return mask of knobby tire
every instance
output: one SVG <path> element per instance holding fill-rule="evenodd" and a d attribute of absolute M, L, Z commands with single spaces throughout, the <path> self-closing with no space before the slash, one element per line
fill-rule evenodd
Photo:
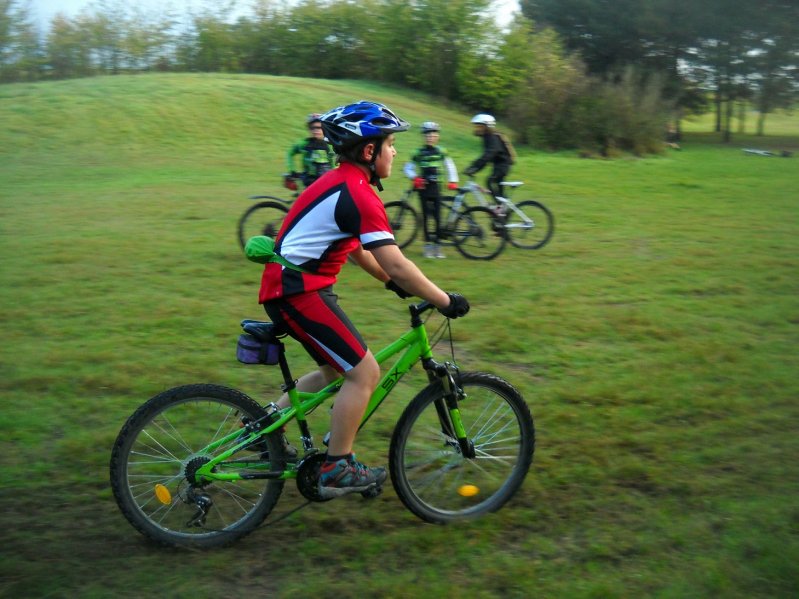
<path fill-rule="evenodd" d="M 404 411 L 393 433 L 389 456 L 392 483 L 398 496 L 408 509 L 425 521 L 442 524 L 475 517 L 500 509 L 520 488 L 532 462 L 535 445 L 535 431 L 532 415 L 520 393 L 506 381 L 488 373 L 461 373 L 459 382 L 466 396 L 458 403 L 463 424 L 475 450 L 475 458 L 464 457 L 449 425 L 440 421 L 444 390 L 440 382 L 432 383 L 416 396 Z"/>
<path fill-rule="evenodd" d="M 284 481 L 272 479 L 241 480 L 230 482 L 215 481 L 196 484 L 187 473 L 212 457 L 201 452 L 202 448 L 241 427 L 243 418 L 253 421 L 265 415 L 264 410 L 247 395 L 230 388 L 206 384 L 176 387 L 154 397 L 141 406 L 122 427 L 113 448 L 110 469 L 111 486 L 118 506 L 129 522 L 146 537 L 162 545 L 198 549 L 208 549 L 223 546 L 238 540 L 258 527 L 273 509 L 281 494 Z M 244 449 L 233 454 L 228 461 L 217 466 L 219 472 L 253 472 L 259 467 L 276 471 L 285 468 L 285 459 L 279 434 L 261 436 L 260 448 Z M 201 528 L 188 524 L 198 512 L 197 504 L 189 501 L 192 493 L 204 493 L 213 503 Z M 168 503 L 158 499 L 156 485 L 166 487 L 172 499 Z M 214 456 L 236 444 L 230 443 L 216 449 Z M 262 462 L 266 455 L 271 456 L 271 462 Z"/>

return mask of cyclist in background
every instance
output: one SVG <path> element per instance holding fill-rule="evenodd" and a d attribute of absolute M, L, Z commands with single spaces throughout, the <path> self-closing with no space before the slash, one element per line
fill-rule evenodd
<path fill-rule="evenodd" d="M 495 197 L 501 195 L 501 185 L 508 173 L 515 159 L 512 147 L 502 135 L 496 131 L 496 120 L 492 115 L 482 113 L 473 117 L 471 121 L 474 125 L 474 135 L 482 137 L 484 150 L 482 155 L 477 159 L 463 172 L 470 177 L 477 173 L 488 163 L 492 163 L 492 171 L 488 178 L 486 183 L 489 190 Z"/>
<path fill-rule="evenodd" d="M 287 156 L 288 173 L 283 184 L 289 189 L 296 190 L 296 184 L 295 179 L 299 178 L 305 187 L 309 186 L 318 178 L 333 167 L 335 154 L 325 138 L 320 119 L 321 115 L 317 113 L 309 114 L 306 120 L 309 133 L 308 137 L 292 146 L 289 150 Z M 295 170 L 295 158 L 297 154 L 301 155 L 302 165 L 302 171 Z"/>
<path fill-rule="evenodd" d="M 439 244 L 440 226 L 441 184 L 446 175 L 449 189 L 457 189 L 458 176 L 454 163 L 444 148 L 438 145 L 440 134 L 440 127 L 436 122 L 428 121 L 422 124 L 421 131 L 424 138 L 424 145 L 411 157 L 411 161 L 405 165 L 404 172 L 414 183 L 414 188 L 420 196 L 423 218 L 424 242 L 423 254 L 425 258 L 445 258 Z"/>
<path fill-rule="evenodd" d="M 275 241 L 275 252 L 302 270 L 286 268 L 281 263 L 267 263 L 264 268 L 259 298 L 271 320 L 300 342 L 320 368 L 300 378 L 296 387 L 301 391 L 317 391 L 340 376 L 345 377 L 333 406 L 327 458 L 320 470 L 319 494 L 326 499 L 364 490 L 383 483 L 387 474 L 385 468 L 369 468 L 356 461 L 351 449 L 364 411 L 381 375 L 380 367 L 358 331 L 338 304 L 333 286 L 343 265 L 349 258 L 400 297 L 418 296 L 434 304 L 442 314 L 451 318 L 466 315 L 470 306 L 463 296 L 442 291 L 402 254 L 394 239 L 382 201 L 372 187 L 382 191 L 381 179 L 390 176 L 395 155 L 394 134 L 407 130 L 410 126 L 384 105 L 371 102 L 360 102 L 336 108 L 320 117 L 323 128 L 338 157 L 339 167 L 323 175 L 292 204 Z M 282 407 L 288 405 L 285 395 L 277 403 Z M 375 301 L 359 297 L 361 303 Z"/>

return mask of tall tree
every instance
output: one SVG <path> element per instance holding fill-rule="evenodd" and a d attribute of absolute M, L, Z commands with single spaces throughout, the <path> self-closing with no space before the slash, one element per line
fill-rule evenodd
<path fill-rule="evenodd" d="M 755 94 L 755 104 L 759 112 L 757 134 L 763 136 L 766 116 L 776 108 L 790 107 L 796 99 L 799 88 L 799 3 L 783 0 L 764 0 L 760 7 L 763 13 L 756 35 L 758 41 L 757 48 L 749 59 L 752 64 L 750 79 Z"/>
<path fill-rule="evenodd" d="M 0 0 L 0 81 L 35 80 L 40 76 L 41 56 L 36 29 L 31 18 L 28 3 L 14 0 Z"/>
<path fill-rule="evenodd" d="M 594 73 L 608 73 L 621 64 L 629 64 L 666 73 L 666 93 L 684 107 L 691 106 L 697 98 L 694 86 L 685 78 L 686 70 L 694 82 L 713 91 L 716 110 L 716 127 L 729 140 L 733 103 L 749 95 L 748 86 L 755 85 L 764 110 L 770 110 L 774 101 L 784 104 L 797 62 L 796 49 L 798 14 L 796 0 L 705 0 L 698 2 L 691 0 L 520 0 L 524 14 L 544 24 L 550 24 L 565 38 L 568 47 L 579 51 Z"/>
<path fill-rule="evenodd" d="M 642 0 L 519 0 L 523 15 L 537 24 L 555 29 L 561 35 L 568 49 L 579 51 L 591 73 L 605 73 L 624 65 L 637 63 L 645 54 L 645 42 L 639 35 L 638 21 Z"/>
<path fill-rule="evenodd" d="M 45 41 L 45 52 L 51 71 L 51 76 L 57 79 L 88 76 L 92 73 L 92 65 L 90 57 L 90 40 L 86 37 L 87 32 L 80 29 L 63 14 L 57 13 L 51 22 L 50 28 Z"/>

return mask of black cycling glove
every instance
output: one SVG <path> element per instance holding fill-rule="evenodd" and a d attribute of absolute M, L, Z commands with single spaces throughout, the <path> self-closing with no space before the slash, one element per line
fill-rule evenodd
<path fill-rule="evenodd" d="M 392 280 L 385 283 L 385 288 L 397 294 L 400 298 L 405 299 L 412 297 L 413 295 L 403 289 Z"/>
<path fill-rule="evenodd" d="M 469 312 L 470 306 L 468 300 L 460 294 L 454 293 L 447 293 L 450 299 L 450 304 L 445 308 L 438 308 L 439 312 L 448 318 L 452 319 L 464 316 Z"/>

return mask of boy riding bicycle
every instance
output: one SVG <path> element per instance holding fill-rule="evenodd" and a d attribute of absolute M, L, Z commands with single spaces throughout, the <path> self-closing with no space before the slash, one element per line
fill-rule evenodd
<path fill-rule="evenodd" d="M 440 230 L 440 215 L 441 195 L 439 182 L 447 175 L 448 189 L 457 189 L 458 175 L 454 164 L 444 148 L 438 145 L 440 134 L 440 127 L 436 122 L 428 121 L 422 124 L 422 134 L 426 143 L 411 157 L 411 161 L 405 165 L 404 172 L 414 183 L 414 188 L 420 196 L 423 217 L 424 243 L 423 254 L 425 258 L 444 258 L 439 242 Z"/>
<path fill-rule="evenodd" d="M 381 179 L 390 176 L 395 154 L 394 134 L 407 130 L 410 126 L 383 105 L 371 102 L 360 102 L 333 109 L 320 117 L 321 126 L 338 157 L 339 167 L 322 175 L 314 186 L 301 194 L 291 207 L 275 240 L 275 252 L 299 269 L 287 268 L 277 262 L 265 264 L 259 298 L 272 321 L 301 343 L 320 368 L 300 378 L 296 388 L 301 391 L 317 391 L 343 374 L 344 380 L 333 407 L 327 458 L 321 469 L 318 492 L 325 499 L 368 489 L 382 483 L 388 476 L 384 468 L 368 468 L 355 460 L 352 447 L 364 411 L 380 377 L 380 368 L 357 329 L 339 306 L 332 288 L 343 265 L 349 258 L 402 298 L 416 295 L 432 303 L 446 316 L 452 318 L 465 315 L 470 306 L 463 296 L 445 293 L 425 276 L 401 251 L 396 244 L 382 202 L 372 186 L 382 191 Z M 283 407 L 289 404 L 285 396 L 277 404 Z"/>
<path fill-rule="evenodd" d="M 319 114 L 314 113 L 309 115 L 306 120 L 309 133 L 308 137 L 292 146 L 287 153 L 287 160 L 288 172 L 285 178 L 284 186 L 292 190 L 296 190 L 296 184 L 295 179 L 299 178 L 306 188 L 323 174 L 333 168 L 335 154 L 325 138 Z M 302 171 L 295 171 L 295 158 L 297 154 L 301 155 L 302 165 Z"/>
<path fill-rule="evenodd" d="M 478 114 L 470 120 L 474 127 L 474 135 L 483 138 L 483 154 L 473 162 L 464 172 L 468 177 L 477 173 L 488 163 L 492 163 L 492 171 L 487 180 L 487 187 L 494 197 L 501 196 L 501 185 L 515 160 L 515 153 L 511 145 L 503 136 L 495 130 L 496 124 L 495 118 L 489 114 Z"/>

